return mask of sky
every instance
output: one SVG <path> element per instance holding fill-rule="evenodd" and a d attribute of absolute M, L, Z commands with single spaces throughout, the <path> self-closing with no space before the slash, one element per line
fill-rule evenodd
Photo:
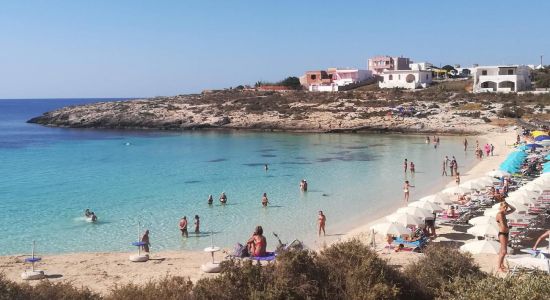
<path fill-rule="evenodd" d="M 205 89 L 216 89 L 263 81 L 277 81 L 289 76 L 299 76 L 308 70 L 325 69 L 329 67 L 349 67 L 366 69 L 368 57 L 384 54 L 409 57 L 416 62 L 427 61 L 436 65 L 459 64 L 466 66 L 476 63 L 483 65 L 506 64 L 540 64 L 540 55 L 544 55 L 545 64 L 550 64 L 550 1 L 469 0 L 455 1 L 326 1 L 202 0 L 198 1 L 88 0 L 45 1 L 17 0 L 0 0 L 0 99 L 31 98 L 153 97 L 199 92 Z"/>

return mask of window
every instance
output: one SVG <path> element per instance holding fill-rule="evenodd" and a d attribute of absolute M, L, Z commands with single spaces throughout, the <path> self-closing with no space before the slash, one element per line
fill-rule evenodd
<path fill-rule="evenodd" d="M 406 81 L 407 83 L 411 83 L 415 81 L 415 76 L 412 74 L 408 74 L 406 77 Z"/>
<path fill-rule="evenodd" d="M 513 69 L 508 69 L 507 71 L 508 75 L 513 75 L 514 73 Z"/>
<path fill-rule="evenodd" d="M 487 75 L 487 70 L 482 70 L 482 75 Z"/>
<path fill-rule="evenodd" d="M 427 73 L 426 75 L 426 80 L 430 79 L 429 78 L 429 75 Z"/>
<path fill-rule="evenodd" d="M 389 75 L 389 80 L 393 80 L 393 75 Z"/>
<path fill-rule="evenodd" d="M 399 74 L 398 76 L 398 80 L 402 79 L 401 78 Z"/>
<path fill-rule="evenodd" d="M 313 76 L 312 74 L 310 78 L 313 80 L 317 80 L 315 79 L 317 78 L 315 74 L 313 74 Z"/>

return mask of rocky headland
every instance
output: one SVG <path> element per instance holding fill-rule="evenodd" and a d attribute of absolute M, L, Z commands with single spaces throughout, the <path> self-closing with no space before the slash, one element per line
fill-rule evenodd
<path fill-rule="evenodd" d="M 335 93 L 310 93 L 302 91 L 274 92 L 265 92 L 245 90 L 227 90 L 207 92 L 197 94 L 113 102 L 103 102 L 84 105 L 65 107 L 34 118 L 28 122 L 49 126 L 79 128 L 168 130 L 215 129 L 243 129 L 277 131 L 334 132 L 382 131 L 428 133 L 480 133 L 496 129 L 495 125 L 507 125 L 516 121 L 513 114 L 538 114 L 538 119 L 548 119 L 548 107 L 537 98 L 523 105 L 511 104 L 509 97 L 502 99 L 495 95 L 475 95 L 467 93 L 445 90 L 441 88 L 410 92 L 396 90 L 357 90 Z"/>

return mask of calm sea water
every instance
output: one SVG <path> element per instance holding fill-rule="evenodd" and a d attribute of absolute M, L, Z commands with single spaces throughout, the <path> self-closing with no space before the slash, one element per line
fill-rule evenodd
<path fill-rule="evenodd" d="M 325 210 L 329 234 L 341 234 L 353 224 L 401 202 L 403 181 L 408 178 L 415 187 L 412 192 L 413 199 L 448 181 L 440 176 L 440 162 L 445 155 L 455 155 L 463 167 L 473 163 L 472 155 L 461 150 L 460 137 L 444 137 L 438 150 L 426 144 L 422 136 L 343 134 L 303 134 L 205 131 L 199 132 L 135 132 L 49 128 L 25 123 L 27 119 L 58 107 L 99 101 L 92 99 L 72 99 L 68 100 L 0 100 L 0 228 L 4 235 L 0 248 L 1 255 L 29 252 L 31 241 L 36 240 L 40 252 L 53 253 L 90 251 L 133 251 L 130 243 L 137 239 L 139 221 L 141 228 L 150 228 L 153 251 L 168 249 L 199 249 L 211 244 L 210 231 L 216 245 L 228 247 L 245 240 L 257 225 L 262 225 L 267 233 L 269 248 L 275 244 L 271 232 L 275 231 L 285 240 L 300 239 L 311 241 L 315 238 L 317 210 Z M 180 217 L 185 215 L 190 219 L 195 215 L 200 215 L 203 234 L 182 240 L 177 226 Z M 403 174 L 402 164 L 405 157 L 415 162 L 418 172 L 413 176 Z M 82 217 L 84 208 L 91 208 L 100 217 L 97 224 L 86 223 Z M 308 179 L 310 190 L 306 193 L 299 192 L 299 180 Z M 226 192 L 230 202 L 222 207 L 217 200 L 220 192 Z M 271 203 L 266 209 L 261 206 L 261 196 L 266 191 Z M 213 194 L 216 201 L 212 208 L 205 203 L 209 194 Z M 264 163 L 269 164 L 269 172 L 264 170 Z"/>

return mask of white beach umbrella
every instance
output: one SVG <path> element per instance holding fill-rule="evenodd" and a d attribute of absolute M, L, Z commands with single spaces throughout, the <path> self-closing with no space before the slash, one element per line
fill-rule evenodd
<path fill-rule="evenodd" d="M 515 212 L 518 213 L 527 213 L 528 211 L 528 206 L 527 206 L 523 204 L 512 201 L 506 201 L 516 209 Z M 498 210 L 500 206 L 500 203 L 497 203 L 493 205 L 491 209 L 494 210 Z"/>
<path fill-rule="evenodd" d="M 373 230 L 377 233 L 385 235 L 389 234 L 392 235 L 397 235 L 397 236 L 405 234 L 409 234 L 412 232 L 411 231 L 401 224 L 388 222 L 383 222 L 385 223 L 379 223 L 372 226 L 371 225 L 371 230 Z"/>
<path fill-rule="evenodd" d="M 523 266 L 521 267 L 538 269 L 550 273 L 550 260 L 537 258 L 530 255 L 515 256 L 515 255 L 507 259 L 507 261 L 513 264 Z"/>
<path fill-rule="evenodd" d="M 444 208 L 435 203 L 426 201 L 416 201 L 411 203 L 407 206 L 412 207 L 417 207 L 419 208 L 428 210 L 432 212 L 438 212 L 443 210 Z"/>
<path fill-rule="evenodd" d="M 542 176 L 538 177 L 531 182 L 546 184 L 550 184 L 550 177 L 548 176 Z M 550 173 L 544 173 L 546 174 L 550 174 Z"/>
<path fill-rule="evenodd" d="M 442 193 L 447 194 L 451 194 L 449 195 L 456 194 L 465 194 L 470 192 L 472 191 L 468 188 L 467 188 L 460 186 L 457 186 L 453 187 L 447 188 L 442 191 Z"/>
<path fill-rule="evenodd" d="M 461 184 L 460 183 L 460 187 L 462 187 L 471 190 L 475 190 L 480 189 L 485 187 L 485 185 L 477 182 L 473 180 L 469 180 L 471 181 L 467 181 Z"/>
<path fill-rule="evenodd" d="M 521 189 L 517 190 L 508 194 L 508 198 L 506 199 L 513 198 L 517 198 L 515 197 L 522 198 L 527 198 L 534 199 L 538 199 L 541 193 L 540 192 L 532 191 L 524 189 Z"/>
<path fill-rule="evenodd" d="M 421 198 L 419 201 L 424 202 L 430 202 L 435 203 L 439 205 L 449 205 L 455 203 L 450 199 L 449 195 L 445 194 L 437 193 L 439 194 L 435 194 Z"/>
<path fill-rule="evenodd" d="M 416 226 L 420 225 L 424 223 L 420 218 L 406 213 L 395 213 L 386 217 L 386 221 L 387 220 L 391 222 L 398 223 L 405 226 Z"/>
<path fill-rule="evenodd" d="M 472 225 L 489 224 L 496 224 L 496 218 L 493 216 L 478 216 L 480 217 L 476 217 L 469 220 L 468 223 Z"/>
<path fill-rule="evenodd" d="M 499 229 L 496 223 L 488 223 L 486 224 L 479 224 L 472 227 L 467 230 L 467 233 L 471 234 L 477 237 L 481 237 L 488 236 L 496 237 L 498 235 Z"/>
<path fill-rule="evenodd" d="M 550 146 L 550 140 L 542 140 L 544 141 L 540 141 L 534 142 L 537 144 L 544 146 Z"/>
<path fill-rule="evenodd" d="M 534 198 L 531 198 L 523 196 L 518 195 L 518 196 L 506 198 L 506 202 L 520 204 L 529 206 L 528 205 L 536 203 L 538 201 Z"/>
<path fill-rule="evenodd" d="M 484 240 L 479 240 L 481 241 L 476 241 L 470 242 L 465 244 L 460 247 L 460 250 L 464 252 L 469 252 L 473 254 L 483 254 L 481 253 L 490 254 L 498 254 L 500 250 L 500 243 L 496 241 Z M 509 251 L 512 249 L 508 247 Z"/>
<path fill-rule="evenodd" d="M 416 217 L 423 218 L 432 218 L 434 217 L 433 212 L 422 208 L 416 207 L 402 207 L 397 210 L 397 213 L 404 213 L 409 214 Z"/>
<path fill-rule="evenodd" d="M 506 176 L 510 176 L 511 174 L 505 171 L 499 170 L 492 170 L 494 171 L 487 172 L 486 175 L 493 177 L 499 177 Z"/>
<path fill-rule="evenodd" d="M 482 185 L 485 187 L 486 186 L 492 186 L 495 181 L 496 183 L 496 180 L 494 178 L 487 176 L 483 177 L 481 177 L 474 179 L 470 180 L 472 181 Z"/>
<path fill-rule="evenodd" d="M 549 188 L 544 184 L 536 182 L 530 182 L 520 188 L 522 190 L 533 191 L 537 192 L 541 192 Z"/>

